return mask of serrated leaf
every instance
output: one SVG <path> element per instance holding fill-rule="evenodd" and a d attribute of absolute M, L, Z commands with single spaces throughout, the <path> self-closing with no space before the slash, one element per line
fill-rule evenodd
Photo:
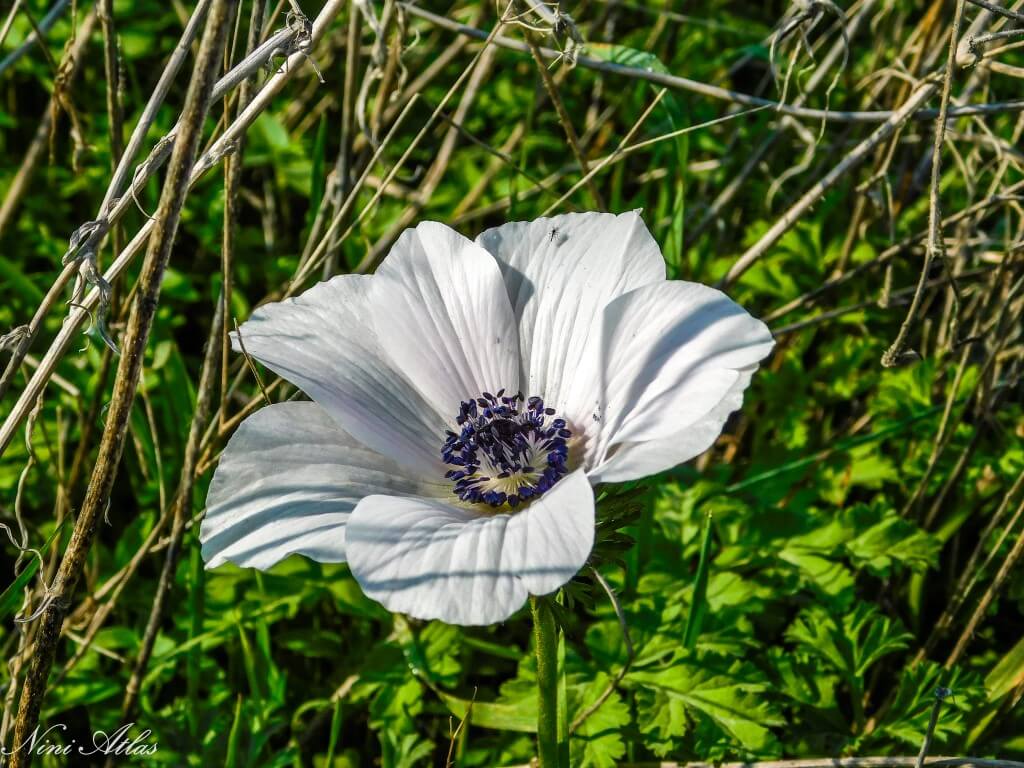
<path fill-rule="evenodd" d="M 783 724 L 782 720 L 765 696 L 767 683 L 751 680 L 748 675 L 739 674 L 740 668 L 734 667 L 724 670 L 714 670 L 695 662 L 681 662 L 664 669 L 635 670 L 626 677 L 630 682 L 648 691 L 656 691 L 683 703 L 691 717 L 703 715 L 710 719 L 739 746 L 752 751 L 766 750 L 775 740 L 768 726 Z M 658 723 L 664 733 L 664 719 L 654 714 L 653 721 Z M 679 718 L 674 717 L 668 726 L 679 725 Z"/>
<path fill-rule="evenodd" d="M 660 757 L 665 757 L 677 748 L 677 744 L 691 731 L 691 724 L 687 717 L 687 705 L 681 698 L 673 696 L 666 691 L 650 688 L 641 688 L 636 693 L 635 699 L 638 712 L 638 725 L 644 737 L 644 745 Z"/>
<path fill-rule="evenodd" d="M 787 547 L 779 552 L 779 558 L 784 561 L 796 566 L 809 581 L 826 595 L 833 597 L 839 597 L 852 592 L 854 584 L 853 574 L 840 563 L 816 552 Z"/>
<path fill-rule="evenodd" d="M 984 697 L 976 676 L 957 669 L 947 670 L 937 663 L 927 661 L 905 668 L 900 675 L 891 704 L 884 713 L 871 737 L 862 741 L 866 745 L 881 742 L 886 738 L 899 740 L 909 746 L 919 746 L 926 732 L 935 702 L 935 690 L 940 687 L 947 688 L 953 693 L 944 699 L 934 733 L 935 740 L 947 743 L 951 736 L 964 733 L 963 711 L 973 712 Z"/>
<path fill-rule="evenodd" d="M 574 732 L 570 743 L 571 759 L 570 765 L 582 768 L 613 768 L 627 751 L 621 730 L 631 722 L 630 708 L 617 691 L 613 691 L 603 703 Z M 576 675 L 568 686 L 567 708 L 576 717 L 587 708 L 593 705 L 607 688 L 610 679 L 604 672 L 593 675 Z"/>
<path fill-rule="evenodd" d="M 904 631 L 891 619 L 880 614 L 874 606 L 864 603 L 858 603 L 853 610 L 838 617 L 818 607 L 805 611 L 790 627 L 786 634 L 789 639 L 798 643 L 804 651 L 827 662 L 848 681 L 860 680 L 868 669 L 884 656 L 907 648 L 912 637 Z"/>
<path fill-rule="evenodd" d="M 940 541 L 927 533 L 910 521 L 898 516 L 894 510 L 858 505 L 847 513 L 850 519 L 849 528 L 860 533 L 846 543 L 846 548 L 855 564 L 859 565 L 880 576 L 887 575 L 893 564 L 900 563 L 916 571 L 923 571 L 935 563 L 942 546 Z"/>

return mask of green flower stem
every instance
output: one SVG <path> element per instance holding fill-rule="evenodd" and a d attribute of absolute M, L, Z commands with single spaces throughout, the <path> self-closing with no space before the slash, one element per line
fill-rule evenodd
<path fill-rule="evenodd" d="M 557 653 L 558 647 L 557 629 L 552 611 L 544 597 L 530 597 L 537 666 L 538 707 L 537 740 L 539 768 L 559 768 L 557 723 L 558 675 Z"/>

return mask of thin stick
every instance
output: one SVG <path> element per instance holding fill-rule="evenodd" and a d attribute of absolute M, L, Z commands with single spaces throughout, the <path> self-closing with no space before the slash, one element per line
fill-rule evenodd
<path fill-rule="evenodd" d="M 984 0 L 968 0 L 972 4 L 1008 19 L 1024 23 L 1024 14 L 1019 13 L 1002 7 Z"/>
<path fill-rule="evenodd" d="M 0 206 L 0 234 L 2 234 L 13 219 L 13 215 L 21 198 L 28 187 L 39 161 L 42 157 L 53 124 L 54 110 L 53 106 L 58 99 L 58 95 L 53 95 L 41 118 L 40 123 L 18 170 L 11 182 Z M 79 71 L 97 16 L 94 11 L 88 14 L 76 34 L 75 41 L 66 58 L 68 68 L 64 88 L 68 88 Z M 3 392 L 3 385 L 0 381 L 0 398 Z"/>
<path fill-rule="evenodd" d="M 162 620 L 168 596 L 173 585 L 186 523 L 192 517 L 192 504 L 202 435 L 209 420 L 216 384 L 220 353 L 219 342 L 222 325 L 220 314 L 225 310 L 222 297 L 218 296 L 202 363 L 194 413 L 190 424 L 173 512 L 171 533 L 163 567 L 136 660 L 126 688 L 121 710 L 122 722 L 128 722 L 133 719 L 142 682 Z M 109 765 L 114 756 L 108 758 Z"/>
<path fill-rule="evenodd" d="M 941 93 L 939 114 L 935 126 L 931 160 L 932 165 L 929 192 L 929 226 L 925 257 L 919 279 L 917 290 L 895 340 L 882 356 L 881 364 L 886 367 L 893 367 L 907 360 L 908 356 L 916 358 L 918 353 L 907 352 L 905 348 L 907 337 L 918 312 L 933 260 L 940 259 L 945 263 L 945 250 L 942 238 L 940 189 L 942 148 L 944 144 L 956 52 L 960 34 L 965 4 L 965 0 L 958 0 L 955 11 Z"/>
<path fill-rule="evenodd" d="M 949 695 L 948 689 L 942 688 L 937 688 L 934 693 L 934 701 L 926 731 L 919 754 L 915 763 L 915 768 L 923 768 L 927 756 L 944 699 Z"/>
<path fill-rule="evenodd" d="M 353 271 L 360 273 L 368 272 L 384 255 L 386 250 L 402 231 L 411 225 L 433 195 L 447 170 L 453 155 L 461 128 L 493 63 L 497 49 L 485 46 L 472 69 L 472 75 L 467 81 L 457 108 L 451 118 L 451 122 L 431 164 L 418 186 L 408 205 L 360 261 Z M 383 183 L 375 192 L 374 203 L 364 208 L 357 220 L 375 208 L 375 203 L 388 187 L 407 157 L 407 152 L 387 175 Z M 418 134 L 416 141 L 424 134 Z"/>
<path fill-rule="evenodd" d="M 222 283 L 220 319 L 221 372 L 219 418 L 222 423 L 227 411 L 228 376 L 231 347 L 229 339 L 233 281 L 233 257 L 238 214 L 238 192 L 241 182 L 244 145 L 244 135 L 239 139 L 235 155 L 225 157 L 224 176 L 224 212 L 222 226 L 222 256 L 221 261 Z M 258 46 L 265 13 L 266 0 L 253 0 L 246 45 L 247 58 Z M 243 109 L 251 102 L 253 82 L 251 78 L 243 81 L 239 90 L 238 109 Z M 225 115 L 228 115 L 228 105 L 225 99 Z"/>
<path fill-rule="evenodd" d="M 679 76 L 622 65 L 578 55 L 575 64 L 584 68 L 654 83 L 671 89 L 696 93 L 703 96 L 753 107 L 771 107 L 780 114 L 819 121 L 865 123 L 887 123 L 897 114 L 890 111 L 841 111 L 797 107 L 711 85 Z M 407 12 L 448 30 L 479 39 L 487 39 L 488 33 L 432 13 L 408 2 L 398 2 Z M 968 105 L 950 109 L 949 116 L 987 115 L 1024 110 L 1024 99 L 1006 102 Z M 529 44 L 497 35 L 493 41 L 495 46 L 529 54 Z M 936 110 L 922 110 L 903 119 L 930 120 L 937 115 Z M 565 56 L 561 52 L 542 47 L 538 50 L 545 59 L 559 60 Z"/>
<path fill-rule="evenodd" d="M 290 284 L 287 294 L 293 293 L 312 270 L 322 263 L 328 248 L 335 247 L 346 239 L 363 217 L 376 203 L 394 174 L 405 162 L 434 124 L 437 118 L 452 97 L 475 70 L 491 40 L 496 38 L 504 23 L 500 20 L 486 37 L 485 44 L 449 89 L 400 157 L 374 196 L 362 210 L 356 219 L 335 242 L 331 240 L 356 202 L 356 195 L 382 154 L 384 148 L 397 132 L 397 128 L 418 98 L 418 94 L 414 94 L 399 116 L 385 140 L 377 149 L 360 178 L 349 193 L 343 205 L 335 214 L 321 241 L 306 263 L 300 266 Z M 353 271 L 358 272 L 366 270 L 373 259 L 369 253 Z"/>
<path fill-rule="evenodd" d="M 559 93 L 557 85 L 554 81 L 537 46 L 531 42 L 529 48 L 544 86 L 553 105 L 568 142 L 584 176 L 586 186 L 594 202 L 598 209 L 604 210 L 605 206 L 599 191 L 590 174 L 590 168 L 585 156 L 582 151 L 576 131 Z"/>
<path fill-rule="evenodd" d="M 120 162 L 124 152 L 123 129 L 123 113 L 119 99 L 120 86 L 117 39 L 113 6 L 113 0 L 100 0 L 99 13 L 104 41 L 104 70 L 106 81 L 107 109 L 110 126 L 111 154 L 115 167 Z"/>
<path fill-rule="evenodd" d="M 986 572 L 1010 533 L 1016 526 L 1024 508 L 1018 510 L 1002 530 L 1000 537 L 983 562 L 979 564 L 986 545 L 992 534 L 1002 521 L 1010 507 L 1012 501 L 1024 486 L 1024 471 L 1022 471 L 1014 483 L 1004 496 L 999 506 L 980 535 L 970 557 L 962 570 L 949 602 L 945 607 L 939 619 L 934 625 L 926 642 L 911 661 L 911 665 L 915 666 L 923 661 L 950 628 L 964 602 L 973 591 L 981 575 Z"/>
<path fill-rule="evenodd" d="M 169 259 L 186 194 L 191 168 L 195 161 L 227 27 L 224 22 L 236 0 L 217 0 L 206 28 L 182 115 L 182 128 L 172 156 L 154 227 L 154 234 L 142 266 L 138 289 L 125 336 L 125 352 L 120 359 L 113 393 L 94 471 L 71 538 L 51 588 L 52 597 L 39 626 L 31 667 L 23 685 L 13 740 L 13 744 L 24 744 L 36 727 L 66 612 L 85 563 L 99 521 L 107 507 L 123 449 L 149 334 L 156 311 L 163 275 Z M 17 750 L 11 758 L 11 768 L 27 768 L 32 758 L 31 750 Z"/>
<path fill-rule="evenodd" d="M 45 51 L 46 41 L 43 36 L 49 31 L 70 4 L 71 0 L 58 0 L 36 26 L 33 22 L 33 29 L 24 42 L 0 61 L 0 74 L 10 67 L 38 42 Z M 14 10 L 21 4 L 16 3 Z"/>
<path fill-rule="evenodd" d="M 6 41 L 8 35 L 15 19 L 21 7 L 22 0 L 14 0 L 10 8 L 7 13 L 7 16 L 2 27 L 0 27 L 0 47 L 2 47 Z"/>
<path fill-rule="evenodd" d="M 136 171 L 127 193 L 119 197 L 137 149 L 146 135 L 173 77 L 168 73 L 183 61 L 189 50 L 185 41 L 193 36 L 210 0 L 200 1 L 157 87 L 135 129 L 107 190 L 96 219 L 83 224 L 71 237 L 71 246 L 64 257 L 65 267 L 33 317 L 29 327 L 29 334 L 15 351 L 0 383 L 0 398 L 4 394 L 44 319 L 84 262 L 90 262 L 106 233 L 136 201 L 136 195 L 159 169 L 170 155 L 180 124 L 176 124 L 157 144 Z M 217 100 L 246 80 L 276 56 L 294 53 L 286 62 L 286 67 L 292 66 L 293 59 L 307 58 L 307 52 L 317 39 L 315 27 L 311 37 L 303 25 L 289 25 L 276 33 L 214 84 L 213 99 Z M 222 138 L 217 160 L 232 146 Z M 96 279 L 95 284 L 103 286 L 104 282 Z M 325 17 L 323 10 L 317 19 Z"/>
<path fill-rule="evenodd" d="M 1018 537 L 1013 547 L 1000 567 L 995 577 L 981 598 L 966 626 L 960 636 L 954 649 L 947 660 L 945 666 L 947 670 L 957 663 L 970 642 L 993 600 L 999 592 L 1014 567 L 1024 554 L 1024 530 Z M 1024 513 L 1024 501 L 1023 499 L 1014 517 Z"/>
<path fill-rule="evenodd" d="M 594 703 L 578 714 L 569 727 L 570 735 L 574 732 L 605 703 L 627 674 L 635 658 L 635 652 L 624 613 L 618 600 L 613 590 L 595 567 L 591 572 L 595 579 L 605 591 L 611 602 L 617 618 L 626 649 L 627 658 L 622 667 Z"/>
<path fill-rule="evenodd" d="M 780 127 L 754 149 L 750 154 L 739 172 L 714 199 L 695 226 L 686 228 L 684 247 L 688 248 L 694 244 L 708 227 L 721 219 L 722 212 L 745 186 L 746 180 L 770 150 L 785 134 Z M 840 27 L 843 33 L 820 62 L 808 82 L 794 99 L 793 105 L 801 108 L 822 82 L 841 54 L 845 59 L 848 53 L 848 42 L 858 34 L 861 24 L 871 13 L 877 0 L 866 0 L 845 27 Z"/>
<path fill-rule="evenodd" d="M 350 9 L 350 16 L 347 30 L 345 54 L 345 69 L 341 109 L 340 144 L 332 181 L 329 191 L 325 190 L 325 202 L 329 202 L 333 210 L 338 210 L 352 188 L 352 182 L 354 158 L 354 143 L 355 103 L 357 94 L 356 75 L 360 65 L 359 37 L 361 29 L 359 12 L 354 5 Z M 323 278 L 326 280 L 337 272 L 340 248 L 329 248 L 323 267 Z"/>
<path fill-rule="evenodd" d="M 70 346 L 74 337 L 100 301 L 100 291 L 94 288 L 72 308 L 29 382 L 0 428 L 0 456 L 12 442 L 18 426 L 27 414 L 34 399 L 45 386 L 57 363 Z M 228 126 L 220 137 L 196 162 L 189 183 L 192 187 L 229 151 L 234 147 L 235 143 L 269 105 L 274 96 L 301 70 L 300 65 L 307 57 L 305 50 L 292 54 L 274 76 L 266 82 L 249 106 Z M 145 223 L 105 272 L 102 278 L 111 284 L 121 275 L 150 236 L 154 225 L 152 220 Z M 313 25 L 312 45 L 319 41 L 344 4 L 344 0 L 328 0 Z M 214 96 L 219 98 L 215 87 Z"/>
<path fill-rule="evenodd" d="M 134 129 L 127 145 L 120 157 L 102 201 L 95 221 L 86 223 L 88 235 L 78 244 L 76 234 L 71 239 L 84 252 L 94 251 L 112 221 L 116 221 L 120 215 L 111 210 L 111 204 L 120 197 L 131 170 L 133 162 L 180 68 L 183 64 L 208 9 L 210 0 L 199 1 L 155 87 Z M 24 356 L 30 348 L 46 317 L 63 295 L 67 285 L 78 272 L 78 263 L 69 260 L 30 321 L 28 335 L 15 351 L 0 382 L 0 399 L 4 395 L 12 382 Z M 88 40 L 92 26 L 91 22 L 79 33 L 83 43 Z M 126 195 L 119 213 L 127 209 L 130 201 Z M 72 62 L 74 67 L 82 59 L 80 49 Z M 5 223 L 4 211 L 0 210 L 0 233 Z M 88 18 L 95 19 L 95 10 Z"/>
<path fill-rule="evenodd" d="M 170 516 L 170 509 L 164 509 L 139 548 L 127 565 L 113 575 L 90 597 L 90 601 L 99 602 L 109 591 L 111 596 L 97 607 L 82 638 L 83 642 L 72 657 L 64 664 L 53 680 L 53 685 L 57 686 L 88 652 L 94 639 L 116 605 L 124 588 L 137 571 L 140 565 L 155 547 Z M 74 613 L 72 619 L 74 624 Z"/>
<path fill-rule="evenodd" d="M 903 239 L 887 248 L 876 258 L 852 268 L 846 272 L 828 280 L 817 287 L 777 308 L 764 316 L 765 322 L 770 322 L 784 316 L 806 304 L 811 303 L 826 292 L 841 286 L 870 269 L 886 265 L 899 255 L 927 237 L 926 231 Z M 943 221 L 942 226 L 946 227 L 971 216 L 1001 204 L 1022 199 L 1016 192 L 1024 189 L 1024 182 L 1017 182 L 1000 194 L 993 195 L 949 216 Z"/>
<path fill-rule="evenodd" d="M 612 153 L 598 161 L 594 167 L 555 202 L 543 211 L 546 216 L 559 209 L 566 200 L 584 183 L 608 166 L 621 160 L 648 146 L 673 138 L 720 124 L 759 111 L 760 107 L 733 113 L 698 124 L 675 130 L 669 133 L 633 144 L 629 143 L 666 92 L 663 88 L 629 130 Z"/>
<path fill-rule="evenodd" d="M 234 320 L 234 328 L 239 344 L 240 350 L 258 386 L 266 405 L 272 404 L 272 402 L 251 356 L 245 348 L 244 339 L 236 320 Z"/>
<path fill-rule="evenodd" d="M 789 229 L 833 187 L 848 173 L 865 161 L 874 149 L 890 138 L 902 125 L 908 121 L 937 90 L 939 84 L 933 79 L 927 81 L 915 90 L 899 109 L 891 114 L 888 120 L 878 127 L 820 180 L 804 193 L 772 226 L 760 239 L 739 257 L 719 283 L 719 287 L 726 287 L 732 284 L 772 247 L 776 244 Z"/>

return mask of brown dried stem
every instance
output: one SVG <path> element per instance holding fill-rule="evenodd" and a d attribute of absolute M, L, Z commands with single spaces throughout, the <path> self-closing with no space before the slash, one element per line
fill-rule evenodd
<path fill-rule="evenodd" d="M 216 0 L 202 42 L 182 115 L 180 134 L 172 155 L 154 224 L 154 234 L 144 260 L 124 342 L 124 351 L 118 366 L 115 387 L 90 485 L 76 521 L 75 528 L 51 588 L 49 605 L 42 615 L 30 670 L 23 685 L 13 740 L 15 745 L 23 745 L 36 726 L 65 616 L 79 579 L 99 521 L 107 507 L 123 449 L 149 334 L 157 307 L 163 274 L 169 260 L 187 190 L 191 170 L 196 158 L 215 77 L 226 35 L 225 19 L 236 0 Z M 32 750 L 16 750 L 12 757 L 11 768 L 24 768 L 31 763 Z"/>

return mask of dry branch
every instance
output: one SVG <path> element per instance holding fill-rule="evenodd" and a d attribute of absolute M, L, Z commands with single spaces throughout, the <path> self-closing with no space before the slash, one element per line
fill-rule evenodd
<path fill-rule="evenodd" d="M 101 291 L 94 288 L 72 308 L 54 340 L 0 429 L 0 456 L 8 448 L 18 428 L 49 379 L 60 359 L 71 345 L 76 334 L 101 301 Z M 253 100 L 231 123 L 220 137 L 196 162 L 189 184 L 192 186 L 236 145 L 237 140 L 244 134 L 260 114 L 268 108 L 273 97 L 302 69 L 301 64 L 309 57 L 305 49 L 291 54 L 279 70 L 263 86 Z M 147 221 L 104 273 L 102 279 L 110 285 L 121 275 L 147 240 L 152 230 L 153 221 Z M 308 50 L 319 41 L 344 4 L 344 0 L 328 0 L 313 24 Z M 215 88 L 213 95 L 218 99 L 221 95 Z M 131 203 L 126 201 L 122 204 L 126 207 Z M 132 187 L 140 182 L 137 178 Z"/>
<path fill-rule="evenodd" d="M 24 744 L 36 727 L 65 617 L 82 571 L 99 521 L 107 508 L 124 445 L 150 330 L 156 311 L 164 272 L 169 259 L 188 188 L 189 176 L 197 155 L 215 78 L 226 36 L 226 20 L 237 0 L 216 0 L 206 27 L 183 110 L 179 138 L 175 145 L 153 227 L 153 235 L 142 268 L 125 338 L 125 350 L 119 362 L 113 393 L 95 467 L 69 543 L 48 595 L 48 605 L 41 618 L 30 669 L 22 688 L 13 742 L 16 746 Z M 11 768 L 26 768 L 31 762 L 34 750 L 17 749 L 12 756 Z"/>
<path fill-rule="evenodd" d="M 920 114 L 921 107 L 937 91 L 940 80 L 933 76 L 915 89 L 903 105 L 852 150 L 820 180 L 801 196 L 769 229 L 761 238 L 737 259 L 721 282 L 722 287 L 730 285 L 736 280 L 760 258 L 831 189 L 848 173 L 856 168 L 867 159 L 870 153 L 886 141 L 915 114 Z"/>
<path fill-rule="evenodd" d="M 675 75 L 612 63 L 584 56 L 578 56 L 575 63 L 583 68 L 649 82 L 675 90 L 687 91 L 710 98 L 751 107 L 770 107 L 780 114 L 817 121 L 867 123 L 889 123 L 897 113 L 886 111 L 842 111 L 798 107 L 712 85 Z M 481 40 L 487 39 L 487 32 L 443 17 L 406 2 L 400 2 L 407 12 L 448 30 Z M 963 117 L 975 115 L 991 115 L 1024 110 L 1024 99 L 988 104 L 974 104 L 950 108 L 949 117 Z M 501 36 L 493 38 L 493 45 L 527 54 L 531 51 L 527 43 Z M 937 116 L 937 110 L 919 109 L 904 119 L 931 120 Z M 563 53 L 547 48 L 539 48 L 540 55 L 549 60 L 558 61 L 564 57 Z"/>

